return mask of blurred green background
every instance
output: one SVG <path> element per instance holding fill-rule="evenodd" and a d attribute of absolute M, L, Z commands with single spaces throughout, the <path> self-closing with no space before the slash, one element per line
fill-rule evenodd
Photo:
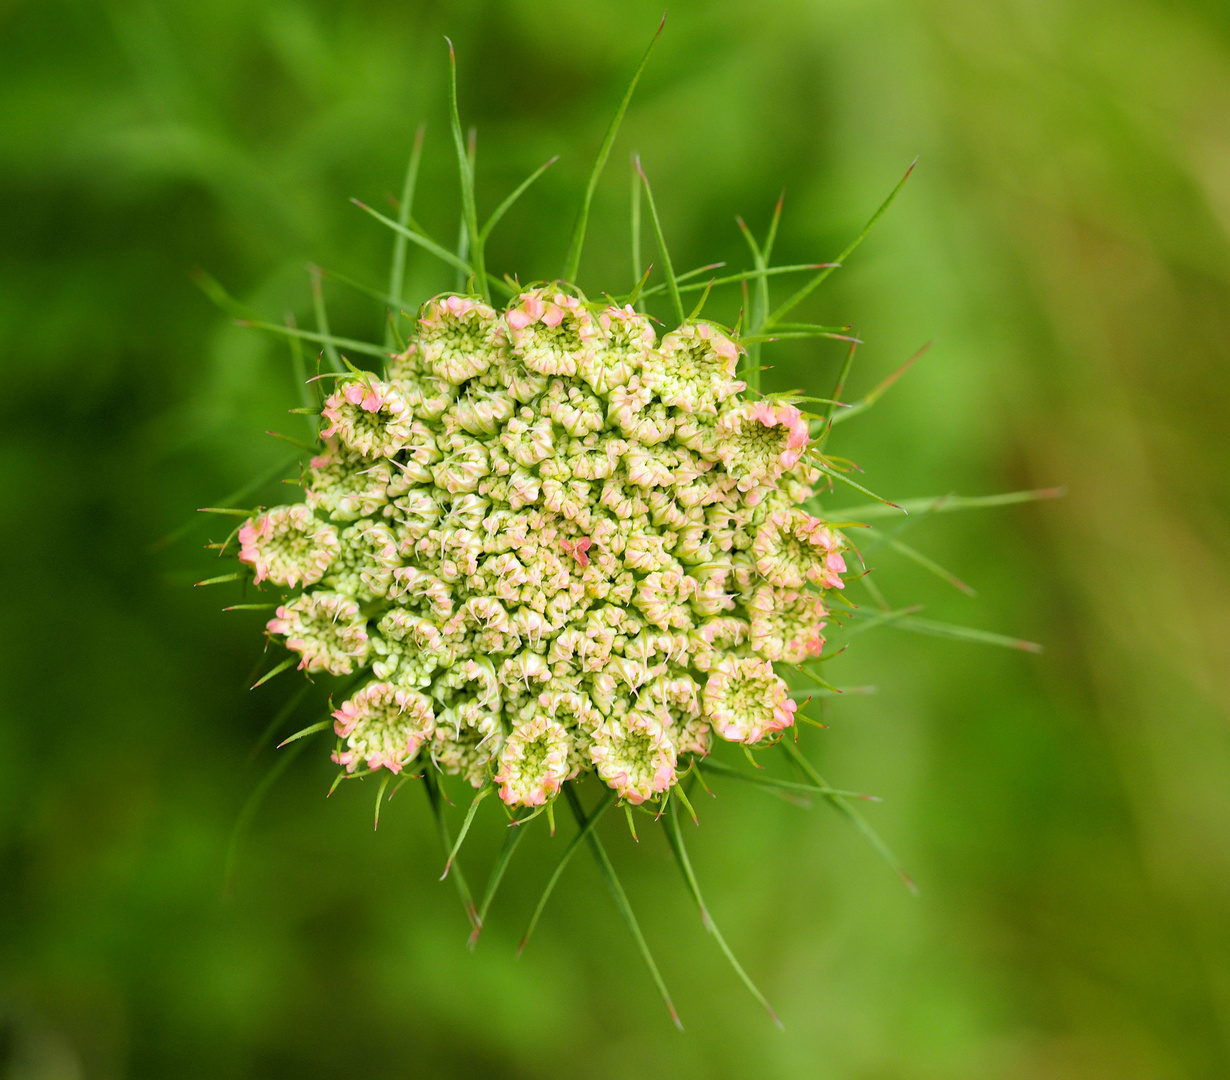
<path fill-rule="evenodd" d="M 921 885 L 913 897 L 852 830 L 823 807 L 805 811 L 728 782 L 702 803 L 690 847 L 715 917 L 786 1023 L 773 1029 L 704 933 L 659 832 L 645 827 L 638 847 L 614 816 L 603 830 L 688 1029 L 674 1031 L 591 862 L 574 861 L 523 959 L 514 948 L 568 825 L 526 839 L 475 954 L 419 791 L 407 787 L 372 831 L 370 782 L 323 797 L 333 773 L 321 743 L 299 758 L 259 809 L 224 897 L 224 856 L 236 815 L 276 754 L 253 746 L 292 686 L 290 675 L 248 693 L 261 648 L 259 614 L 218 612 L 235 594 L 186 587 L 205 573 L 211 521 L 156 554 L 150 544 L 284 453 L 265 429 L 288 430 L 295 394 L 285 345 L 231 325 L 191 282 L 201 266 L 266 317 L 312 322 L 306 260 L 380 285 L 388 271 L 389 235 L 346 200 L 388 206 L 420 119 L 429 132 L 416 216 L 445 241 L 456 234 L 457 197 L 446 115 L 447 32 L 458 45 L 462 114 L 479 127 L 479 198 L 487 208 L 551 153 L 562 158 L 494 233 L 488 263 L 528 279 L 558 274 L 579 194 L 606 122 L 661 13 L 651 2 L 222 0 L 0 2 L 0 509 L 5 547 L 0 625 L 0 1074 L 11 1077 L 646 1076 L 896 1078 L 1209 1078 L 1230 1076 L 1230 424 L 1230 7 L 1213 0 L 679 0 L 633 104 L 596 199 L 580 284 L 593 292 L 627 288 L 628 152 L 642 152 L 678 266 L 747 261 L 733 215 L 763 232 L 780 188 L 787 190 L 779 259 L 832 258 L 919 154 L 920 168 L 869 241 L 806 307 L 808 318 L 853 323 L 864 339 L 850 393 L 863 393 L 929 338 L 937 344 L 877 410 L 839 429 L 836 444 L 890 497 L 1066 485 L 1066 500 L 922 522 L 911 539 L 980 590 L 972 601 L 896 558 L 875 563 L 887 594 L 934 616 L 1043 642 L 1041 657 L 881 630 L 832 665 L 839 683 L 876 683 L 879 695 L 838 701 L 804 745 L 832 781 L 887 797 L 868 813 Z M 841 352 L 815 343 L 770 354 L 769 386 L 830 390 Z M 325 284 L 335 332 L 377 335 L 382 313 L 364 296 Z M 500 840 L 497 812 L 486 805 L 462 861 L 479 884 Z M 453 284 L 449 271 L 413 255 L 406 294 L 414 302 Z M 712 310 L 732 318 L 739 296 L 726 293 Z"/>

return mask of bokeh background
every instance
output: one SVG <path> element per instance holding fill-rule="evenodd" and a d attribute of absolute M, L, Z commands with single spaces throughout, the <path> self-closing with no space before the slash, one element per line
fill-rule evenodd
<path fill-rule="evenodd" d="M 552 844 L 541 827 L 524 843 L 475 954 L 419 790 L 405 788 L 372 831 L 373 784 L 345 784 L 329 802 L 326 746 L 313 743 L 270 791 L 242 845 L 229 890 L 222 871 L 236 816 L 277 755 L 260 734 L 293 687 L 290 674 L 248 693 L 261 650 L 260 615 L 218 611 L 237 595 L 188 587 L 208 572 L 209 521 L 156 552 L 154 542 L 285 453 L 265 429 L 290 430 L 296 397 L 286 345 L 234 326 L 192 283 L 201 267 L 265 317 L 312 323 L 306 261 L 381 285 L 391 238 L 346 199 L 389 205 L 419 121 L 429 126 L 416 215 L 444 241 L 457 235 L 455 172 L 447 130 L 445 32 L 457 42 L 463 115 L 479 127 L 479 199 L 488 207 L 551 153 L 562 158 L 495 232 L 488 262 L 528 279 L 558 274 L 579 194 L 606 122 L 661 13 L 649 1 L 5 0 L 0 5 L 0 499 L 5 553 L 0 569 L 0 1075 L 28 1080 L 130 1077 L 649 1076 L 895 1078 L 1209 1078 L 1230 1076 L 1230 445 L 1230 7 L 1210 0 L 678 0 L 598 190 L 580 283 L 594 292 L 630 284 L 628 153 L 638 148 L 652 177 L 677 266 L 748 263 L 733 215 L 762 232 L 783 186 L 782 260 L 825 259 L 841 249 L 918 154 L 919 169 L 874 234 L 805 309 L 809 318 L 853 323 L 864 339 L 850 393 L 863 393 L 930 338 L 934 348 L 874 411 L 837 431 L 875 489 L 905 497 L 1065 485 L 1065 500 L 924 521 L 910 539 L 980 590 L 971 600 L 901 560 L 876 554 L 878 580 L 894 601 L 925 603 L 928 615 L 1042 642 L 1041 656 L 884 630 L 859 637 L 833 677 L 880 693 L 826 704 L 827 732 L 805 731 L 805 748 L 833 781 L 887 797 L 867 812 L 920 884 L 913 897 L 851 828 L 821 806 L 807 811 L 728 782 L 703 802 L 690 847 L 715 917 L 786 1023 L 775 1030 L 705 936 L 659 832 L 645 826 L 637 846 L 614 815 L 603 831 L 688 1029 L 674 1031 L 592 863 L 575 860 L 522 960 L 514 947 L 569 825 Z M 841 352 L 815 342 L 770 354 L 769 386 L 830 390 Z M 336 332 L 378 335 L 382 312 L 365 296 L 325 283 Z M 461 862 L 480 885 L 502 830 L 485 806 Z M 412 254 L 407 301 L 453 286 L 449 271 Z M 733 319 L 738 293 L 725 293 L 712 310 Z M 316 700 L 278 730 L 310 721 Z"/>

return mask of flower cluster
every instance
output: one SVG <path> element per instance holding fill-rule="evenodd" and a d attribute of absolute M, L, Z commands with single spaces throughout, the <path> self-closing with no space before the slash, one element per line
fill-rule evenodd
<path fill-rule="evenodd" d="M 565 780 L 589 769 L 631 804 L 656 798 L 675 782 L 682 757 L 708 754 L 713 737 L 754 745 L 793 725 L 795 705 L 773 664 L 796 664 L 821 653 L 827 590 L 842 588 L 844 541 L 836 531 L 799 508 L 820 475 L 807 463 L 808 421 L 794 404 L 779 399 L 745 400 L 736 372 L 739 345 L 715 325 L 691 321 L 659 340 L 649 320 L 629 307 L 595 306 L 552 286 L 522 292 L 502 314 L 474 297 L 442 296 L 424 305 L 413 344 L 391 361 L 385 377 L 358 373 L 342 379 L 323 407 L 323 451 L 309 464 L 305 504 L 275 508 L 247 522 L 240 532 L 241 559 L 272 584 L 304 591 L 280 606 L 267 628 L 301 657 L 301 669 L 342 674 L 370 670 L 372 678 L 335 712 L 336 762 L 348 769 L 401 771 L 420 755 L 479 786 L 492 782 L 508 805 L 539 806 L 556 796 Z"/>

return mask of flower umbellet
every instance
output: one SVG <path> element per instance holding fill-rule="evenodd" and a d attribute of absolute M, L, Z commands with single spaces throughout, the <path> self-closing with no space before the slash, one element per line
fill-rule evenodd
<path fill-rule="evenodd" d="M 662 823 L 689 891 L 741 980 L 767 1009 L 767 1003 L 732 955 L 704 906 L 678 823 L 679 804 L 695 819 L 688 792 L 710 771 L 819 796 L 856 824 L 900 873 L 893 856 L 848 801 L 858 794 L 830 789 L 794 741 L 810 697 L 838 693 L 820 675 L 827 633 L 863 612 L 845 595 L 863 561 L 849 539 L 850 521 L 827 520 L 819 504 L 836 479 L 870 496 L 825 449 L 856 342 L 841 329 L 782 321 L 859 244 L 861 234 L 834 263 L 769 268 L 777 216 L 762 247 L 744 230 L 757 268 L 699 285 L 674 274 L 648 182 L 637 160 L 665 278 L 623 296 L 590 301 L 574 284 L 590 199 L 647 53 L 606 136 L 574 232 L 562 280 L 525 285 L 487 276 L 483 246 L 488 232 L 541 168 L 478 229 L 471 164 L 465 153 L 453 81 L 452 128 L 459 156 L 466 245 L 454 256 L 424 234 L 409 216 L 422 140 L 417 141 L 396 222 L 360 204 L 399 235 L 388 296 L 401 296 L 407 239 L 463 271 L 464 288 L 428 299 L 410 316 L 392 309 L 382 348 L 330 336 L 318 296 L 319 333 L 260 324 L 292 338 L 322 343 L 333 381 L 311 413 L 315 446 L 300 467 L 304 501 L 254 511 L 235 531 L 243 571 L 207 582 L 244 579 L 282 595 L 265 633 L 291 653 L 261 683 L 287 667 L 343 681 L 327 717 L 286 741 L 331 729 L 340 779 L 378 776 L 377 814 L 388 780 L 422 779 L 448 855 L 447 862 L 477 936 L 508 860 L 531 819 L 564 801 L 580 829 L 562 860 L 585 838 L 673 1016 L 675 1010 L 594 826 L 612 804 L 651 813 Z M 823 413 L 805 411 L 817 398 L 760 392 L 761 346 L 783 331 L 787 336 L 845 339 L 851 350 Z M 492 793 L 503 804 L 512 826 L 479 907 L 454 860 L 482 800 Z M 915 618 L 864 580 L 878 623 L 1025 648 L 1031 643 Z M 797 772 L 790 782 L 721 764 L 723 744 L 748 754 L 779 744 Z M 700 316 L 711 286 L 752 285 L 750 308 L 733 329 Z M 441 810 L 441 776 L 453 776 L 477 790 L 455 844 Z M 768 277 L 804 270 L 815 276 L 771 313 Z M 915 500 L 921 510 L 993 504 L 1058 494 L 1047 490 L 981 500 Z M 885 541 L 951 581 L 956 579 L 892 535 L 866 529 L 873 544 Z M 337 353 L 339 344 L 385 360 L 380 370 L 362 370 Z M 659 325 L 643 309 L 651 295 L 670 298 L 674 318 Z M 602 795 L 586 810 L 574 786 L 586 777 Z M 881 500 L 858 511 L 869 518 L 903 510 Z M 681 294 L 701 288 L 701 303 L 686 316 Z M 846 413 L 868 408 L 896 375 Z M 528 936 L 559 875 L 555 873 L 531 921 Z M 900 191 L 904 178 L 872 218 L 869 229 Z"/>

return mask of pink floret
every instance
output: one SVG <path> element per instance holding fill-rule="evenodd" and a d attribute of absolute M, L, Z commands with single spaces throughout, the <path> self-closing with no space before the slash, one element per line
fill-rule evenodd
<path fill-rule="evenodd" d="M 809 423 L 797 407 L 786 403 L 771 403 L 767 401 L 761 401 L 754 404 L 749 411 L 749 418 L 759 421 L 767 427 L 782 426 L 788 428 L 787 448 L 781 455 L 780 459 L 783 469 L 790 469 L 799 461 L 810 439 Z"/>

